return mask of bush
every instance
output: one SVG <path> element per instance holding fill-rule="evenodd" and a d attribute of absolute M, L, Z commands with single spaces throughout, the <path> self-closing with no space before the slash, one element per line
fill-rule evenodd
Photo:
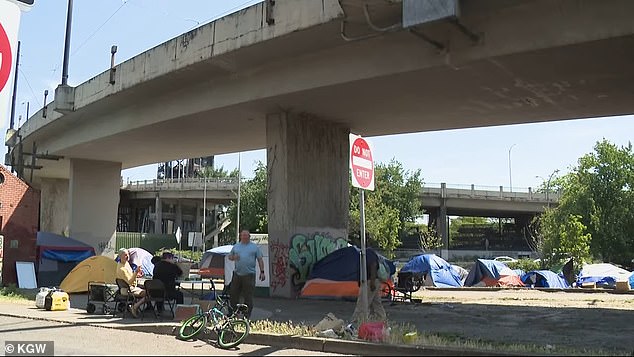
<path fill-rule="evenodd" d="M 525 272 L 528 272 L 534 270 L 539 270 L 541 269 L 540 264 L 539 262 L 534 262 L 533 260 L 524 258 L 518 260 L 514 262 L 506 262 L 505 264 L 511 269 L 520 269 Z"/>

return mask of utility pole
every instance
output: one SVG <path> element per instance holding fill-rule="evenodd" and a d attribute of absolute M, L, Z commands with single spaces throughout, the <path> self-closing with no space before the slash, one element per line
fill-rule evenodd
<path fill-rule="evenodd" d="M 62 78 L 61 85 L 65 86 L 67 85 L 68 77 L 69 53 L 70 51 L 70 40 L 71 32 L 72 16 L 73 0 L 68 0 L 67 20 L 66 24 L 65 43 L 64 48 L 63 63 Z"/>
<path fill-rule="evenodd" d="M 510 192 L 512 192 L 512 183 L 511 158 L 511 151 L 514 146 L 516 146 L 516 144 L 514 144 L 509 148 L 508 153 L 509 171 L 509 182 Z"/>

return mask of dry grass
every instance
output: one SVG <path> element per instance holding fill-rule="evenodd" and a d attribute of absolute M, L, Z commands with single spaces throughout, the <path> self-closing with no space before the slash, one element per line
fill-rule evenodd
<path fill-rule="evenodd" d="M 28 304 L 34 302 L 36 293 L 30 291 L 26 291 L 15 287 L 16 286 L 9 286 L 7 287 L 0 287 L 0 301 L 5 302 L 24 304 Z"/>
<path fill-rule="evenodd" d="M 547 355 L 551 354 L 562 355 L 603 355 L 608 356 L 629 354 L 619 351 L 611 351 L 576 349 L 561 346 L 528 344 L 510 344 L 466 338 L 456 334 L 432 334 L 419 332 L 413 324 L 403 323 L 388 323 L 388 330 L 382 343 L 394 345 L 415 345 L 431 347 L 446 347 L 462 349 L 468 349 L 526 354 L 538 354 Z M 299 323 L 261 320 L 252 322 L 251 330 L 255 332 L 268 333 L 282 335 L 312 337 L 319 337 L 316 331 L 309 326 Z M 404 336 L 409 333 L 414 333 L 414 337 L 408 340 Z M 358 339 L 344 335 L 341 339 Z"/>

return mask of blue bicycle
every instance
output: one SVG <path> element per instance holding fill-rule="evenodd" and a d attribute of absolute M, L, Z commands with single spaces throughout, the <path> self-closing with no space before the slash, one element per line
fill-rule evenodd
<path fill-rule="evenodd" d="M 202 332 L 210 329 L 216 333 L 218 346 L 225 349 L 236 347 L 244 341 L 249 334 L 250 330 L 250 325 L 249 320 L 244 316 L 248 309 L 247 305 L 238 303 L 236 311 L 232 311 L 228 298 L 224 295 L 216 295 L 216 305 L 209 310 L 197 314 L 184 321 L 181 325 L 178 333 L 178 337 L 183 340 L 188 340 L 193 338 Z"/>

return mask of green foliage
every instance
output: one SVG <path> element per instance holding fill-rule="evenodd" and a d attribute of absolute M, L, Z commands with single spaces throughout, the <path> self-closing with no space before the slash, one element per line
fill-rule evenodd
<path fill-rule="evenodd" d="M 634 154 L 631 143 L 625 147 L 618 147 L 604 140 L 595 144 L 595 151 L 580 158 L 578 166 L 569 174 L 554 182 L 562 187 L 563 193 L 558 205 L 551 214 L 543 214 L 540 232 L 547 245 L 542 248 L 548 259 L 551 253 L 559 254 L 563 249 L 573 249 L 577 254 L 588 258 L 583 242 L 587 238 L 593 258 L 624 265 L 629 265 L 634 254 L 634 181 Z M 573 240 L 572 246 L 559 247 L 553 244 L 559 240 L 564 245 L 569 238 Z"/>
<path fill-rule="evenodd" d="M 419 248 L 423 251 L 428 251 L 442 247 L 443 243 L 442 244 L 442 239 L 435 229 L 428 229 L 422 230 L 418 233 L 419 237 Z"/>
<path fill-rule="evenodd" d="M 0 286 L 0 301 L 8 301 L 35 300 L 36 293 L 30 291 L 17 288 L 15 284 L 10 284 L 4 287 Z"/>
<path fill-rule="evenodd" d="M 393 250 L 401 244 L 400 236 L 405 231 L 406 223 L 412 223 L 423 214 L 420 203 L 420 194 L 423 184 L 420 169 L 413 172 L 404 170 L 402 164 L 393 159 L 387 164 L 378 163 L 375 167 L 375 191 L 365 191 L 366 200 L 365 206 L 366 230 L 368 245 L 376 247 L 382 250 L 389 256 L 393 255 Z M 360 238 L 360 224 L 359 189 L 350 186 L 349 238 L 353 242 L 358 242 Z"/>
<path fill-rule="evenodd" d="M 238 171 L 239 170 L 235 169 L 231 172 L 226 171 L 223 165 L 218 168 L 212 167 L 205 167 L 200 171 L 198 172 L 198 176 L 201 177 L 213 178 L 217 178 L 238 177 Z"/>
<path fill-rule="evenodd" d="M 163 249 L 157 250 L 154 255 L 157 256 L 161 256 L 165 252 L 170 252 L 175 255 L 175 257 L 179 258 L 182 257 L 190 260 L 193 262 L 199 262 L 202 258 L 203 252 L 201 251 L 196 251 L 192 252 L 191 250 L 165 249 L 164 247 Z"/>
<path fill-rule="evenodd" d="M 520 269 L 525 272 L 542 269 L 539 262 L 534 262 L 533 260 L 524 258 L 522 259 L 518 259 L 517 261 L 513 262 L 506 262 L 505 264 L 511 269 Z"/>
<path fill-rule="evenodd" d="M 249 229 L 253 233 L 268 233 L 267 198 L 267 167 L 260 161 L 258 160 L 254 178 L 241 182 L 240 193 L 240 208 L 241 212 L 239 225 L 243 228 Z M 221 240 L 227 243 L 235 242 L 236 238 L 236 224 L 231 224 L 225 232 Z M 237 206 L 236 202 L 232 202 L 229 206 L 228 211 L 228 215 L 233 223 L 237 222 Z"/>

